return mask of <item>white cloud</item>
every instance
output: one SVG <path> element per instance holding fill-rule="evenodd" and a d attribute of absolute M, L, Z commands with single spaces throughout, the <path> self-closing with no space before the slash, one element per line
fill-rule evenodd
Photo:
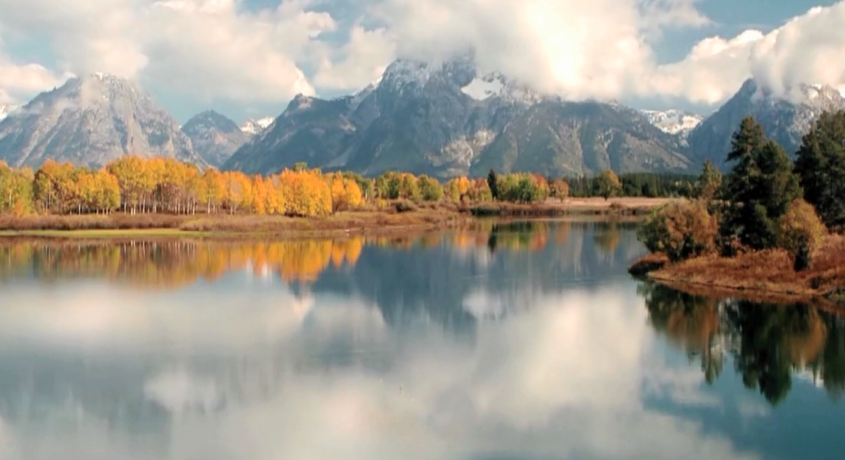
<path fill-rule="evenodd" d="M 205 102 L 223 100 L 247 103 L 282 103 L 298 93 L 353 92 L 371 83 L 396 56 L 438 61 L 473 48 L 481 71 L 500 71 L 541 91 L 576 100 L 669 97 L 712 106 L 730 97 L 751 75 L 784 96 L 802 82 L 845 85 L 845 2 L 824 8 L 815 8 L 767 34 L 752 29 L 732 38 L 712 36 L 696 44 L 683 60 L 658 66 L 654 49 L 667 30 L 707 26 L 712 22 L 696 8 L 699 0 L 497 0 L 362 0 L 339 23 L 319 0 L 286 0 L 277 6 L 258 11 L 248 9 L 241 0 L 0 0 L 0 35 L 38 35 L 48 38 L 58 62 L 49 69 L 37 64 L 15 64 L 0 53 L 0 89 L 9 101 L 56 85 L 69 72 L 77 74 L 99 71 L 137 78 L 154 88 L 185 93 Z"/>
<path fill-rule="evenodd" d="M 683 61 L 658 67 L 654 74 L 649 91 L 659 95 L 667 96 L 682 97 L 694 103 L 715 104 L 722 102 L 731 97 L 750 76 L 750 65 L 749 60 L 752 47 L 763 38 L 763 33 L 755 30 L 749 30 L 730 40 L 717 37 L 708 38 L 697 43 Z"/>
<path fill-rule="evenodd" d="M 756 43 L 751 54 L 751 71 L 754 77 L 777 93 L 790 94 L 800 83 L 818 83 L 839 86 L 845 83 L 845 1 L 826 8 L 814 8 L 804 15 L 793 19 L 782 27 L 767 35 Z"/>
<path fill-rule="evenodd" d="M 449 0 L 434 0 L 423 2 L 412 0 L 385 0 L 376 11 L 379 18 L 388 23 L 401 55 L 434 61 L 473 48 L 481 71 L 499 71 L 529 84 L 539 91 L 561 94 L 574 99 L 594 97 L 610 98 L 635 91 L 653 60 L 653 52 L 642 34 L 648 25 L 634 0 L 599 0 L 588 2 L 576 0 L 467 0 L 459 3 Z"/>
<path fill-rule="evenodd" d="M 337 25 L 328 13 L 309 11 L 311 2 L 307 0 L 284 1 L 278 8 L 254 12 L 245 10 L 242 0 L 37 0 L 27 2 L 0 0 L 0 25 L 13 32 L 27 34 L 35 30 L 46 31 L 62 68 L 80 74 L 98 71 L 139 79 L 155 86 L 188 93 L 206 100 L 223 99 L 245 102 L 259 101 L 270 102 L 287 100 L 297 93 L 314 94 L 315 90 L 296 61 L 310 59 L 313 54 L 311 48 L 319 45 L 315 40 L 322 32 L 334 30 Z"/>
<path fill-rule="evenodd" d="M 368 30 L 356 24 L 352 29 L 348 42 L 336 52 L 330 53 L 323 58 L 314 79 L 315 84 L 320 88 L 353 91 L 360 90 L 379 78 L 383 73 L 387 65 L 394 59 L 396 52 L 396 46 L 388 37 L 385 29 Z"/>
<path fill-rule="evenodd" d="M 285 2 L 276 10 L 251 13 L 240 10 L 240 2 L 235 0 L 181 0 L 157 2 L 149 12 L 149 30 L 146 47 L 151 62 L 143 72 L 143 77 L 157 83 L 165 83 L 171 89 L 193 92 L 208 99 L 221 98 L 239 101 L 284 101 L 299 93 L 312 95 L 316 92 L 295 60 L 303 57 L 314 44 L 313 37 L 337 27 L 329 14 L 306 11 L 307 2 L 296 0 Z"/>
<path fill-rule="evenodd" d="M 692 101 L 713 104 L 721 103 L 735 92 L 745 79 L 754 78 L 763 86 L 783 97 L 799 96 L 799 84 L 826 84 L 836 87 L 845 86 L 845 1 L 832 6 L 811 8 L 807 13 L 792 19 L 782 26 L 766 34 L 756 30 L 748 30 L 729 40 L 719 37 L 712 37 L 698 43 L 683 61 L 658 68 L 652 90 L 656 94 L 680 96 Z"/>

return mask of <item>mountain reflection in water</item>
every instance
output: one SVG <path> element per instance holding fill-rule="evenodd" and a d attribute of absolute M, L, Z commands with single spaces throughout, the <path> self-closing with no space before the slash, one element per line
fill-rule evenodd
<path fill-rule="evenodd" d="M 356 238 L 273 242 L 141 241 L 118 243 L 21 241 L 0 243 L 0 457 L 4 460 L 61 460 L 410 459 L 672 459 L 837 458 L 845 445 L 840 435 L 845 426 L 840 397 L 845 379 L 845 345 L 842 316 L 803 305 L 777 306 L 695 297 L 629 278 L 628 263 L 644 253 L 631 224 L 560 222 L 503 223 L 491 221 L 461 230 L 403 238 Z"/>

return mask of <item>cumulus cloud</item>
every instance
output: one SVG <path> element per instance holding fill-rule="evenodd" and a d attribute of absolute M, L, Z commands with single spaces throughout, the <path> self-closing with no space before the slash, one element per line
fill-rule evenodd
<path fill-rule="evenodd" d="M 375 10 L 377 16 L 387 23 L 400 55 L 435 62 L 471 48 L 475 50 L 479 67 L 484 71 L 500 71 L 543 92 L 560 95 L 570 99 L 648 97 L 672 97 L 709 105 L 722 103 L 736 92 L 744 80 L 754 77 L 777 94 L 787 97 L 800 83 L 845 84 L 845 1 L 830 7 L 814 8 L 768 34 L 755 30 L 747 30 L 733 38 L 711 37 L 698 42 L 683 60 L 658 66 L 653 48 L 668 28 L 707 26 L 712 22 L 696 8 L 696 0 L 656 0 L 648 2 L 599 0 L 594 2 L 529 0 L 470 0 L 458 3 L 447 0 L 420 2 L 412 0 L 384 0 Z"/>
<path fill-rule="evenodd" d="M 286 0 L 259 10 L 248 8 L 244 0 L 0 0 L 0 38 L 6 34 L 29 36 L 36 30 L 50 41 L 57 62 L 48 69 L 38 64 L 16 64 L 0 55 L 0 97 L 9 100 L 56 85 L 66 75 L 101 71 L 138 79 L 155 88 L 185 93 L 203 101 L 284 102 L 297 93 L 351 92 L 368 85 L 397 56 L 438 62 L 473 49 L 481 72 L 498 71 L 544 92 L 575 100 L 670 97 L 708 105 L 720 104 L 732 95 L 746 78 L 753 77 L 779 94 L 789 95 L 800 82 L 845 86 L 845 2 L 811 10 L 768 33 L 750 29 L 734 37 L 710 37 L 699 42 L 678 63 L 658 64 L 655 48 L 670 29 L 706 27 L 713 24 L 697 7 L 700 0 L 462 0 L 361 0 L 342 15 L 331 3 L 317 0 Z"/>
<path fill-rule="evenodd" d="M 241 0 L 36 0 L 25 3 L 14 0 L 0 0 L 0 24 L 8 31 L 24 34 L 37 30 L 47 31 L 60 66 L 76 74 L 103 72 L 133 78 L 209 100 L 218 98 L 246 102 L 259 101 L 270 102 L 287 100 L 297 93 L 314 94 L 315 90 L 296 61 L 313 55 L 311 48 L 320 44 L 315 41 L 322 32 L 334 30 L 337 25 L 328 13 L 310 11 L 311 2 L 307 0 L 289 0 L 272 9 L 248 11 Z"/>
<path fill-rule="evenodd" d="M 321 32 L 335 30 L 336 25 L 330 14 L 306 11 L 307 2 L 296 0 L 283 2 L 278 9 L 253 13 L 242 11 L 238 0 L 169 0 L 155 3 L 149 12 L 150 29 L 146 43 L 150 62 L 144 72 L 144 77 L 156 82 L 167 82 L 170 88 L 185 91 L 194 91 L 209 99 L 217 97 L 240 101 L 274 101 L 285 100 L 299 93 L 314 95 L 315 90 L 295 61 L 305 55 Z"/>
<path fill-rule="evenodd" d="M 781 94 L 790 94 L 802 83 L 813 84 L 817 83 L 839 86 L 845 83 L 845 1 L 826 8 L 814 8 L 804 15 L 795 18 L 756 42 L 750 56 L 751 74 L 762 84 Z"/>
<path fill-rule="evenodd" d="M 600 0 L 585 2 L 577 0 L 563 0 L 552 2 L 545 0 L 470 0 L 459 2 L 448 0 L 417 1 L 413 0 L 387 0 L 376 9 L 376 14 L 390 25 L 400 55 L 435 61 L 473 48 L 481 71 L 499 71 L 528 84 L 540 91 L 565 95 L 571 98 L 610 98 L 635 91 L 653 60 L 653 52 L 643 36 L 643 30 L 648 26 L 635 0 Z"/>
<path fill-rule="evenodd" d="M 693 103 L 714 104 L 722 102 L 732 96 L 746 79 L 750 78 L 750 54 L 755 44 L 765 37 L 761 31 L 749 30 L 732 39 L 724 39 L 720 37 L 711 37 L 699 42 L 682 61 L 658 67 L 650 80 L 651 86 L 647 91 L 655 94 L 685 98 Z"/>
<path fill-rule="evenodd" d="M 352 28 L 348 42 L 335 52 L 325 55 L 321 61 L 313 82 L 320 88 L 336 90 L 359 90 L 376 80 L 382 75 L 387 65 L 394 59 L 396 52 L 396 44 L 389 39 L 384 28 L 368 30 L 358 24 Z"/>

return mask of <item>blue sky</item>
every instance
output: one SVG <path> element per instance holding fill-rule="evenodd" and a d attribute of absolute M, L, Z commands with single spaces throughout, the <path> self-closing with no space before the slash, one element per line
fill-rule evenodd
<path fill-rule="evenodd" d="M 679 107 L 705 113 L 717 107 L 748 77 L 760 78 L 786 93 L 800 79 L 842 86 L 841 58 L 822 54 L 845 46 L 845 5 L 819 0 L 519 0 L 297 0 L 67 0 L 0 0 L 0 103 L 20 103 L 74 75 L 100 70 L 139 80 L 152 92 L 156 100 L 182 122 L 200 111 L 213 108 L 241 123 L 245 118 L 279 114 L 297 92 L 328 97 L 351 93 L 377 78 L 383 68 L 397 56 L 437 60 L 464 46 L 476 48 L 482 70 L 501 71 L 541 91 L 573 99 L 616 99 L 635 106 L 660 108 Z M 779 37 L 772 33 L 794 17 L 804 17 Z M 808 16 L 807 11 L 816 6 L 833 7 Z M 688 55 L 699 44 L 697 56 Z"/>

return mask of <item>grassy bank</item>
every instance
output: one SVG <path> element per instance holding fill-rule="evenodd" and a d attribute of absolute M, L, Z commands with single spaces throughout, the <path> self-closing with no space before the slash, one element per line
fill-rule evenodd
<path fill-rule="evenodd" d="M 504 202 L 487 203 L 475 206 L 469 209 L 470 214 L 478 217 L 491 216 L 534 217 L 552 217 L 573 215 L 577 216 L 608 215 L 645 215 L 657 208 L 673 200 L 669 198 L 616 198 L 608 200 L 601 198 L 571 198 L 563 201 L 549 200 L 545 203 L 527 204 L 520 204 Z"/>
<path fill-rule="evenodd" d="M 728 258 L 711 255 L 665 265 L 661 268 L 657 265 L 647 274 L 648 278 L 674 288 L 689 292 L 705 292 L 712 295 L 733 296 L 771 301 L 806 301 L 822 299 L 841 305 L 845 305 L 845 243 L 845 237 L 838 235 L 829 235 L 813 256 L 811 268 L 797 273 L 793 269 L 793 258 L 784 250 L 769 250 L 742 254 L 732 258 Z M 648 259 L 635 263 L 632 269 L 644 266 Z M 655 256 L 651 255 L 652 263 Z"/>
<path fill-rule="evenodd" d="M 297 218 L 278 216 L 230 215 L 207 215 L 185 216 L 155 215 L 150 214 L 133 216 L 124 214 L 76 216 L 39 216 L 20 218 L 0 217 L 0 237 L 26 236 L 30 237 L 111 238 L 140 236 L 161 237 L 193 236 L 198 237 L 245 237 L 256 236 L 280 238 L 326 236 L 341 234 L 386 234 L 414 229 L 423 230 L 449 227 L 467 219 L 468 215 L 449 210 L 420 208 L 407 212 L 370 211 L 339 213 L 327 217 Z"/>
<path fill-rule="evenodd" d="M 247 237 L 256 236 L 280 238 L 292 238 L 354 234 L 385 234 L 450 228 L 477 216 L 500 216 L 516 218 L 557 216 L 637 216 L 665 203 L 666 199 L 623 198 L 610 200 L 589 198 L 539 204 L 521 205 L 506 203 L 491 203 L 485 212 L 475 208 L 438 205 L 419 206 L 403 204 L 380 210 L 366 210 L 338 213 L 325 217 L 299 218 L 278 216 L 236 215 L 197 215 L 185 216 L 154 214 L 132 215 L 118 213 L 109 215 L 0 217 L 0 237 L 30 236 L 35 237 L 117 238 L 124 237 Z"/>

